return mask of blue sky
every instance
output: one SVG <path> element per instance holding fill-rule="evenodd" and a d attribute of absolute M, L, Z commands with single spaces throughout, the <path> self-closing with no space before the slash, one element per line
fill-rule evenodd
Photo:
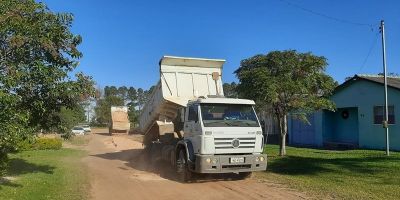
<path fill-rule="evenodd" d="M 75 17 L 72 31 L 83 36 L 83 42 L 79 49 L 85 54 L 78 69 L 92 76 L 99 86 L 120 85 L 148 88 L 159 80 L 158 62 L 162 55 L 168 55 L 227 59 L 223 72 L 223 82 L 237 81 L 233 73 L 238 67 L 241 60 L 258 54 L 276 50 L 294 49 L 303 52 L 310 52 L 327 58 L 329 65 L 326 72 L 339 82 L 343 82 L 344 78 L 356 74 L 375 74 L 382 71 L 381 45 L 378 26 L 381 19 L 385 20 L 387 44 L 387 63 L 389 72 L 400 73 L 400 1 L 392 0 L 339 0 L 335 1 L 329 0 L 206 0 L 199 1 L 179 0 L 158 1 L 150 0 L 137 1 L 131 0 L 108 1 L 102 0 L 68 1 L 44 0 L 50 9 L 57 12 L 72 12 Z M 346 20 L 352 22 L 372 25 L 357 25 L 334 20 L 324 16 Z M 363 64 L 371 48 L 370 54 L 364 65 Z"/>

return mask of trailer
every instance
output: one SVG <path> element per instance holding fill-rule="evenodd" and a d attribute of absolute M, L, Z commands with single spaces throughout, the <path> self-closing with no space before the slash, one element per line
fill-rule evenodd
<path fill-rule="evenodd" d="M 109 128 L 109 134 L 112 135 L 112 133 L 117 132 L 124 132 L 128 134 L 130 129 L 130 123 L 128 115 L 128 108 L 125 106 L 112 106 L 111 109 L 111 120 Z"/>
<path fill-rule="evenodd" d="M 160 72 L 160 79 L 146 104 L 143 108 L 139 120 L 139 128 L 144 134 L 144 142 L 146 155 L 153 164 L 162 161 L 170 163 L 175 169 L 181 181 L 185 182 L 191 180 L 193 173 L 235 173 L 245 177 L 249 176 L 251 172 L 265 170 L 267 163 L 267 155 L 263 154 L 263 139 L 262 130 L 253 107 L 255 103 L 251 100 L 226 98 L 223 96 L 222 77 L 222 67 L 226 60 L 169 56 L 163 56 L 159 62 Z"/>

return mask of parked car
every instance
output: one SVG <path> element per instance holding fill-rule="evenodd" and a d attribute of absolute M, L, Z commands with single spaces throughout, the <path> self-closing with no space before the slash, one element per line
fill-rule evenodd
<path fill-rule="evenodd" d="M 83 128 L 85 132 L 91 132 L 91 129 L 89 125 L 83 125 L 82 128 Z"/>
<path fill-rule="evenodd" d="M 81 127 L 75 127 L 72 129 L 72 133 L 76 135 L 84 135 L 85 132 L 83 128 Z"/>

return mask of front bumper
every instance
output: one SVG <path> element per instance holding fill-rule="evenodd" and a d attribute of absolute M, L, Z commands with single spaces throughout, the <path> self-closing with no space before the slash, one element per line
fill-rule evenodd
<path fill-rule="evenodd" d="M 194 163 L 192 170 L 197 173 L 232 173 L 245 172 L 262 171 L 266 170 L 267 164 L 267 154 L 252 154 L 250 155 L 196 155 L 196 159 Z M 240 163 L 231 163 L 230 161 L 232 157 L 237 158 L 244 158 L 244 162 Z M 261 157 L 263 157 L 264 161 L 256 160 Z M 207 158 L 211 160 L 211 162 L 207 162 Z"/>

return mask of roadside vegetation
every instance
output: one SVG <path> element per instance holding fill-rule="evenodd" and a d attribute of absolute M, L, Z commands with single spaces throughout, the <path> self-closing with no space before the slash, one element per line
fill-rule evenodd
<path fill-rule="evenodd" d="M 235 87 L 240 97 L 254 100 L 258 111 L 268 113 L 273 116 L 276 121 L 279 128 L 280 136 L 280 155 L 284 156 L 286 152 L 287 119 L 289 113 L 296 113 L 295 117 L 305 122 L 309 123 L 307 119 L 307 115 L 318 110 L 324 109 L 334 111 L 335 105 L 329 98 L 337 84 L 325 71 L 328 65 L 326 57 L 321 56 L 317 56 L 310 53 L 302 53 L 295 50 L 286 50 L 284 51 L 272 51 L 266 54 L 261 54 L 245 59 L 240 62 L 240 66 L 235 72 L 236 76 L 239 80 L 239 84 Z"/>
<path fill-rule="evenodd" d="M 24 151 L 14 154 L 10 154 L 10 160 L 6 178 L 2 179 L 3 184 L 0 184 L 0 199 L 7 200 L 32 200 L 30 199 L 67 200 L 86 199 L 89 185 L 86 168 L 79 160 L 85 155 L 85 151 L 70 149 L 61 149 L 59 150 L 44 150 Z"/>
<path fill-rule="evenodd" d="M 318 199 L 332 198 L 339 199 L 398 199 L 400 196 L 400 153 L 394 151 L 390 157 L 386 156 L 383 151 L 371 150 L 356 150 L 338 151 L 288 147 L 287 150 L 287 156 L 283 157 L 278 156 L 279 145 L 267 145 L 265 151 L 268 155 L 268 167 L 267 172 L 257 173 L 258 177 L 266 180 L 283 184 L 316 197 Z"/>
<path fill-rule="evenodd" d="M 60 141 L 36 139 L 39 133 L 55 133 L 68 134 L 73 126 L 85 119 L 85 112 L 84 107 L 88 101 L 95 97 L 94 82 L 91 77 L 77 71 L 80 58 L 84 55 L 77 49 L 82 40 L 81 36 L 70 32 L 73 20 L 73 15 L 69 13 L 56 13 L 50 10 L 45 4 L 31 0 L 8 0 L 1 2 L 0 7 L 0 117 L 0 178 L 6 175 L 8 153 L 18 151 L 18 147 L 30 149 L 32 144 L 35 149 L 41 149 L 42 145 L 48 146 L 47 142 L 60 148 Z"/>

